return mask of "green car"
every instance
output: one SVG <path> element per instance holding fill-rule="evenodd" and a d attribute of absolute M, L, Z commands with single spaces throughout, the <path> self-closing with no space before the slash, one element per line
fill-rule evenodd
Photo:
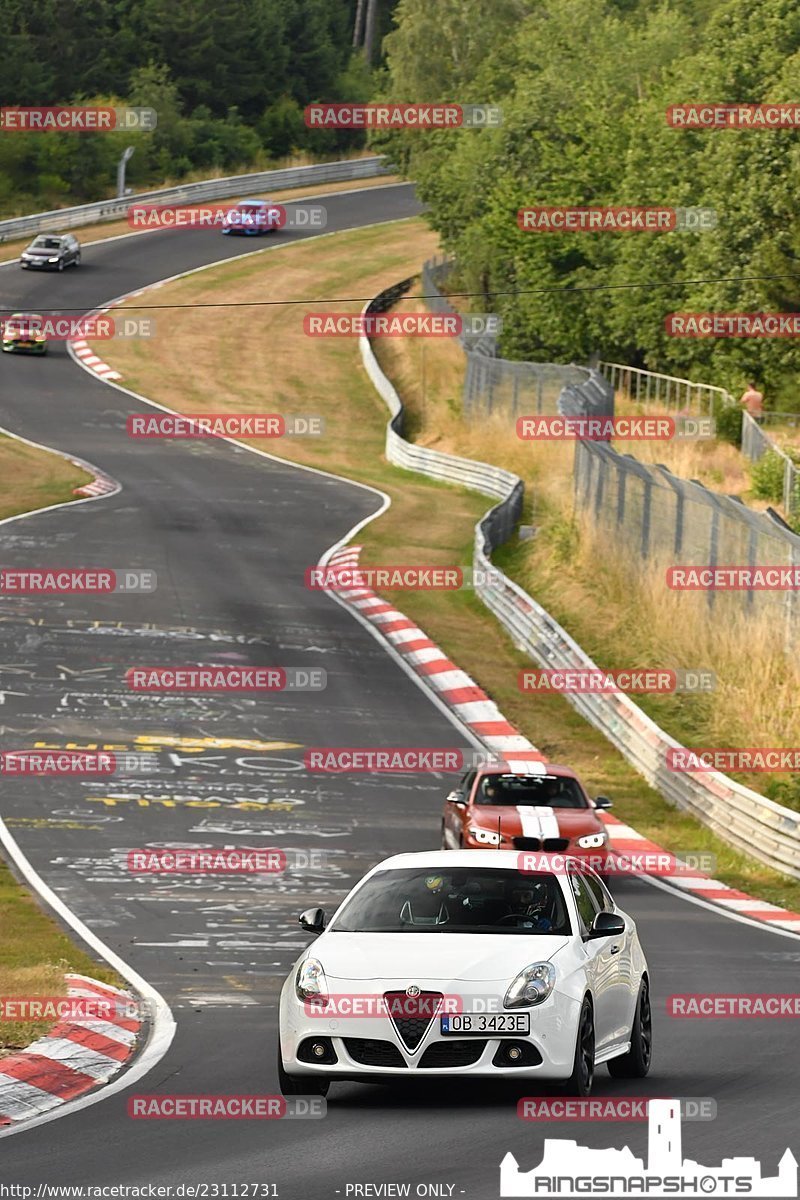
<path fill-rule="evenodd" d="M 47 353 L 47 340 L 42 319 L 39 315 L 30 313 L 17 313 L 4 320 L 2 330 L 2 352 L 17 352 L 43 355 Z"/>

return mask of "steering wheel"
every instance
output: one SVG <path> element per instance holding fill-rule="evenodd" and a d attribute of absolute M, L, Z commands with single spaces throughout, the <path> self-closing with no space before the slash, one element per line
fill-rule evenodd
<path fill-rule="evenodd" d="M 508 913 L 495 923 L 501 925 L 513 923 L 517 925 L 524 923 L 533 926 L 539 923 L 539 917 L 531 914 L 515 913 Z"/>

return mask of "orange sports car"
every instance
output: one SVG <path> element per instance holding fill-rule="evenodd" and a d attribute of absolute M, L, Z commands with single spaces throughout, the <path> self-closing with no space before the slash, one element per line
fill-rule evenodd
<path fill-rule="evenodd" d="M 491 847 L 529 851 L 558 852 L 595 859 L 609 849 L 608 833 L 598 811 L 612 807 L 607 797 L 590 797 L 571 768 L 543 763 L 541 773 L 523 773 L 490 766 L 469 769 L 445 800 L 442 827 L 442 849 L 484 849 Z"/>

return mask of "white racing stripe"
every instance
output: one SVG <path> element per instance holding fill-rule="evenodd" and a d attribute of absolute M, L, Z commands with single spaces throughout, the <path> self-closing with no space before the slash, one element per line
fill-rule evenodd
<path fill-rule="evenodd" d="M 519 805 L 517 810 L 521 823 L 523 836 L 543 839 L 558 838 L 560 834 L 558 822 L 553 809 L 549 807 L 538 807 Z"/>

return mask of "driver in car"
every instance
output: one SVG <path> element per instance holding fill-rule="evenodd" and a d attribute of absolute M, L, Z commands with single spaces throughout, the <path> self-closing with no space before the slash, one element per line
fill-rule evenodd
<path fill-rule="evenodd" d="M 530 928 L 538 932 L 548 932 L 554 923 L 545 914 L 549 901 L 548 891 L 544 883 L 514 887 L 511 893 L 508 915 L 502 919 L 504 924 L 515 922 L 518 928 Z"/>

